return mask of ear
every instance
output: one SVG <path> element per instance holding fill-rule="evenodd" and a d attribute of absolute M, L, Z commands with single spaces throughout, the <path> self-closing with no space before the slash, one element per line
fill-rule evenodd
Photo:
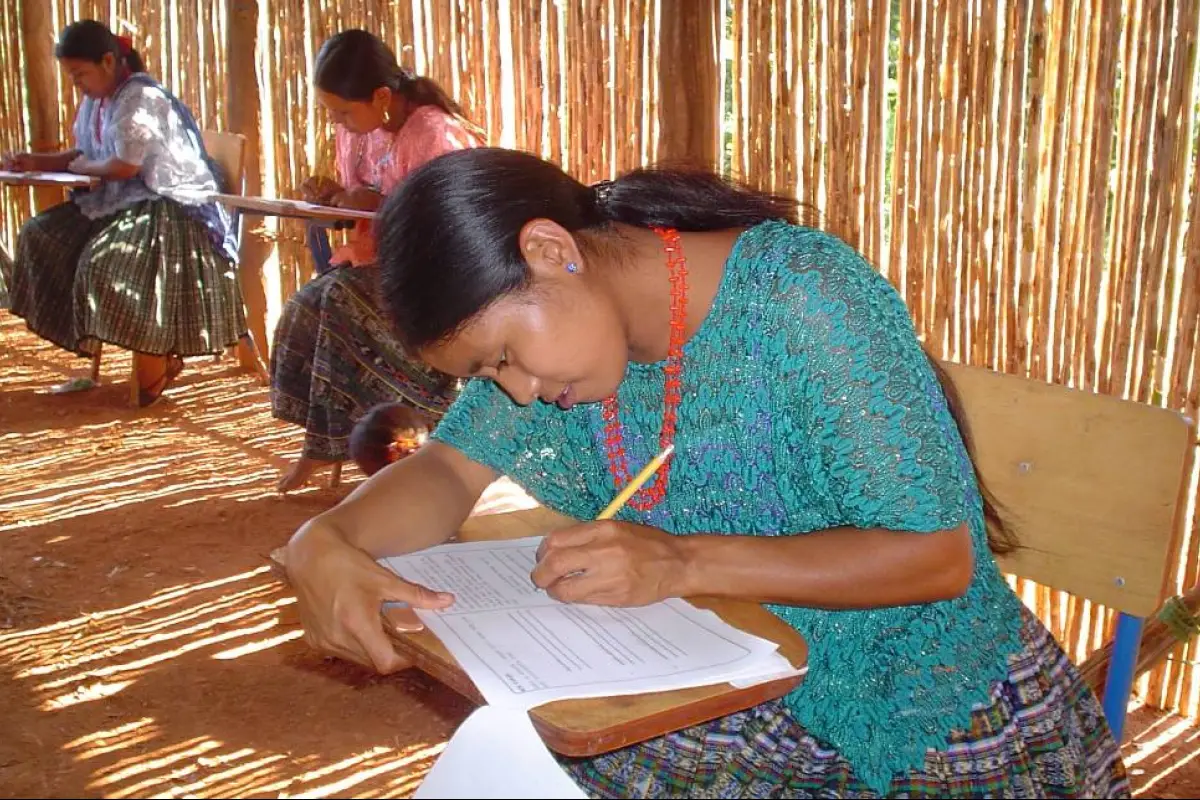
<path fill-rule="evenodd" d="M 528 221 L 521 229 L 518 240 L 522 255 L 536 278 L 556 280 L 564 276 L 583 271 L 583 260 L 577 243 L 573 235 L 560 225 L 548 219 L 541 218 Z M 568 271 L 568 264 L 575 265 L 575 270 Z"/>
<path fill-rule="evenodd" d="M 374 107 L 382 113 L 388 108 L 391 102 L 393 93 L 391 89 L 386 86 L 381 86 L 375 90 L 372 94 L 371 102 Z"/>
<path fill-rule="evenodd" d="M 116 60 L 116 56 L 111 52 L 106 52 L 101 58 L 100 64 L 105 71 L 111 73 L 115 72 L 117 63 Z"/>

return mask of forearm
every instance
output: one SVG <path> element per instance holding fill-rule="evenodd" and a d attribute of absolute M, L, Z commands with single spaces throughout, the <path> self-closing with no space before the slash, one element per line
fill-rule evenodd
<path fill-rule="evenodd" d="M 679 538 L 685 566 L 672 593 L 678 596 L 708 595 L 800 606 L 839 609 L 868 608 L 926 603 L 960 596 L 970 584 L 973 565 L 970 535 L 965 524 L 956 529 L 927 534 L 841 528 L 808 534 L 771 537 L 693 535 Z"/>
<path fill-rule="evenodd" d="M 341 503 L 313 520 L 310 524 L 322 528 L 376 558 L 419 550 L 445 542 L 462 526 L 485 488 L 497 477 L 488 469 L 472 462 L 456 450 L 434 442 L 409 457 L 388 466 L 359 487 Z"/>
<path fill-rule="evenodd" d="M 107 180 L 127 180 L 137 175 L 139 171 L 139 167 L 120 160 L 116 158 L 111 158 L 103 161 L 95 161 L 85 160 L 75 163 L 71 168 L 74 172 Z"/>
<path fill-rule="evenodd" d="M 384 198 L 381 194 L 365 187 L 361 187 L 339 191 L 331 196 L 329 201 L 332 206 L 365 211 L 377 211 L 382 204 Z"/>
<path fill-rule="evenodd" d="M 77 149 L 55 153 L 38 153 L 32 154 L 35 171 L 60 172 L 67 170 L 69 164 L 81 154 Z"/>

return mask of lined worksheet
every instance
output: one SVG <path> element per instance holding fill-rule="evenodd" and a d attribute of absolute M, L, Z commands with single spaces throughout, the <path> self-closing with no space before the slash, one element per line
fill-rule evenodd
<path fill-rule="evenodd" d="M 733 681 L 743 683 L 776 677 L 791 670 L 773 642 L 741 632 L 715 615 L 676 598 L 635 609 L 560 603 L 536 588 L 530 578 L 541 536 L 522 539 L 450 544 L 380 561 L 406 580 L 455 595 L 455 604 L 442 611 L 417 610 L 418 616 L 456 658 L 490 705 L 527 709 L 555 700 L 640 693 Z"/>

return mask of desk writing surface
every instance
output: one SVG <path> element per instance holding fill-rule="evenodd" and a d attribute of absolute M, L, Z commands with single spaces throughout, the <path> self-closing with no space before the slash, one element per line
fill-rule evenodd
<path fill-rule="evenodd" d="M 228 194 L 213 194 L 212 199 L 229 207 L 236 208 L 246 212 L 272 216 L 312 219 L 333 220 L 372 220 L 375 216 L 374 212 L 320 205 L 297 200 L 256 197 Z"/>
<path fill-rule="evenodd" d="M 0 170 L 0 183 L 4 184 L 22 186 L 57 186 L 67 188 L 89 188 L 99 184 L 99 178 L 66 172 L 45 172 L 41 171 L 19 172 Z"/>

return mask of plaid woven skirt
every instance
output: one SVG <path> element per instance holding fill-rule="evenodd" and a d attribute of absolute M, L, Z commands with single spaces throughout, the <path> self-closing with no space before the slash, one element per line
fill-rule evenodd
<path fill-rule="evenodd" d="M 236 267 L 216 250 L 205 227 L 172 200 L 145 200 L 110 216 L 91 221 L 72 202 L 61 204 L 28 220 L 22 228 L 7 282 L 12 313 L 24 318 L 29 329 L 62 348 L 82 356 L 93 356 L 102 342 L 145 354 L 191 356 L 219 353 L 247 331 Z"/>
<path fill-rule="evenodd" d="M 991 704 L 974 709 L 969 729 L 953 731 L 943 750 L 927 752 L 923 769 L 895 776 L 886 796 L 905 798 L 1108 798 L 1131 797 L 1125 768 L 1098 701 L 1051 634 L 1029 613 L 1022 632 L 1026 647 L 1009 660 L 1009 677 L 995 688 Z M 879 798 L 857 778 L 851 765 L 834 749 L 812 737 L 779 700 L 749 710 L 590 759 L 559 758 L 575 779 L 592 797 L 789 798 Z"/>
<path fill-rule="evenodd" d="M 274 417 L 303 427 L 306 432 L 303 455 L 321 461 L 343 461 L 349 458 L 349 437 L 356 421 L 378 403 L 401 402 L 423 411 L 435 422 L 443 415 L 457 394 L 457 382 L 407 356 L 392 333 L 377 296 L 378 268 L 341 266 L 311 280 L 289 300 L 277 325 L 271 355 L 271 397 Z"/>

